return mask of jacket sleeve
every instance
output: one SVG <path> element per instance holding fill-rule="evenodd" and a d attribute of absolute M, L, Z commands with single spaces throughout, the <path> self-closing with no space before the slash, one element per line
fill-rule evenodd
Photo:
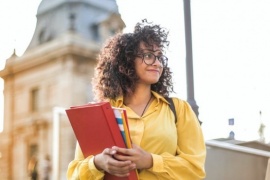
<path fill-rule="evenodd" d="M 102 180 L 104 177 L 104 172 L 98 170 L 95 166 L 93 161 L 94 157 L 95 156 L 90 156 L 86 158 L 84 158 L 84 157 L 81 150 L 77 142 L 75 153 L 75 157 L 74 160 L 69 163 L 67 171 L 67 179 L 70 180 Z"/>
<path fill-rule="evenodd" d="M 157 173 L 161 179 L 198 180 L 205 178 L 205 171 L 204 167 L 206 155 L 206 150 L 205 143 L 201 127 L 196 116 L 191 107 L 188 103 L 179 99 L 174 98 L 174 102 L 176 110 L 177 118 L 177 122 L 176 126 L 178 139 L 177 140 L 177 152 L 175 156 L 166 152 L 160 155 L 152 154 L 153 160 L 153 167 L 149 170 L 153 173 Z"/>

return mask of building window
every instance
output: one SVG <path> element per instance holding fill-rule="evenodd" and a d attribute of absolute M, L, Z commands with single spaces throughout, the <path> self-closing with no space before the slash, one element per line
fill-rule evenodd
<path fill-rule="evenodd" d="M 41 44 L 45 42 L 45 31 L 43 28 L 39 34 L 38 38 L 39 42 L 39 44 Z"/>
<path fill-rule="evenodd" d="M 93 38 L 95 41 L 99 41 L 100 39 L 99 26 L 96 24 L 95 24 L 91 26 L 91 32 L 93 36 Z"/>
<path fill-rule="evenodd" d="M 110 35 L 112 36 L 116 34 L 116 30 L 111 28 L 110 31 Z"/>
<path fill-rule="evenodd" d="M 38 149 L 38 145 L 36 144 L 30 144 L 29 147 L 29 157 L 32 157 L 37 155 Z"/>
<path fill-rule="evenodd" d="M 53 37 L 52 33 L 49 33 L 48 30 L 46 30 L 45 28 L 41 30 L 39 34 L 38 39 L 39 44 L 42 44 L 49 41 L 53 39 Z"/>
<path fill-rule="evenodd" d="M 35 88 L 31 90 L 31 102 L 30 107 L 31 105 L 31 111 L 33 112 L 37 112 L 40 108 L 39 103 L 40 105 L 40 97 L 39 99 L 40 95 L 39 96 L 40 92 L 38 88 Z"/>

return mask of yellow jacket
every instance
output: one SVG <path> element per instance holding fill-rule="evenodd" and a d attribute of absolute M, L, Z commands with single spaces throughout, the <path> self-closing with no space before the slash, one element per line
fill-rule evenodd
<path fill-rule="evenodd" d="M 110 102 L 112 106 L 126 108 L 127 112 L 130 132 L 132 142 L 138 145 L 146 151 L 152 154 L 153 162 L 153 167 L 139 172 L 139 180 L 197 180 L 205 178 L 205 172 L 204 167 L 206 155 L 206 151 L 204 139 L 200 125 L 190 105 L 186 102 L 177 98 L 173 98 L 177 115 L 177 121 L 176 125 L 174 115 L 165 99 L 157 93 L 152 91 L 153 96 L 155 97 L 147 110 L 141 118 L 128 107 L 123 104 L 123 97 L 120 97 Z M 75 152 L 75 159 L 68 165 L 67 178 L 71 180 L 79 179 L 82 180 L 102 180 L 104 176 L 104 172 L 97 170 L 93 162 L 93 155 L 85 158 L 82 153 L 78 145 Z"/>

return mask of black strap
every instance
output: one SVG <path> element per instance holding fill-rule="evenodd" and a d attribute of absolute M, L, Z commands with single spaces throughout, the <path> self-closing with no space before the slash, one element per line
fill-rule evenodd
<path fill-rule="evenodd" d="M 169 106 L 173 113 L 175 117 L 175 123 L 177 123 L 177 117 L 175 108 L 174 103 L 172 99 L 173 98 L 167 97 L 164 98 L 169 102 Z M 201 126 L 202 123 L 198 118 L 198 122 L 200 123 Z"/>
<path fill-rule="evenodd" d="M 169 102 L 169 106 L 173 113 L 175 117 L 175 123 L 177 123 L 177 117 L 175 108 L 172 98 L 168 97 L 164 98 Z"/>

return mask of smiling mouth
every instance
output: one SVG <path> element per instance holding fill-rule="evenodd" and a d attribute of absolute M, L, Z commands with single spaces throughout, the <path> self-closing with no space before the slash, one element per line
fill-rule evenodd
<path fill-rule="evenodd" d="M 158 70 L 147 70 L 150 72 L 160 73 L 160 71 Z"/>

